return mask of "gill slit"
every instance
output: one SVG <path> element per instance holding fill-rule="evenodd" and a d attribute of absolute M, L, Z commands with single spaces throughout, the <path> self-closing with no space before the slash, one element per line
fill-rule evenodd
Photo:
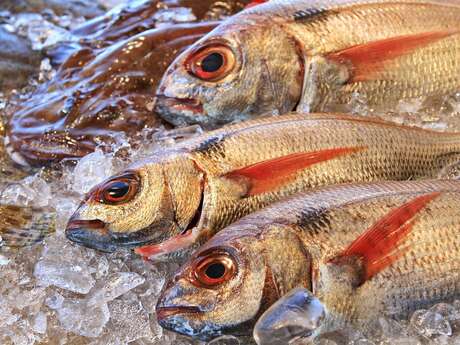
<path fill-rule="evenodd" d="M 304 93 L 305 85 L 306 63 L 305 58 L 306 60 L 307 53 L 304 48 L 302 41 L 297 38 L 297 36 L 288 29 L 288 26 L 283 23 L 279 23 L 283 31 L 285 31 L 289 39 L 293 42 L 297 55 L 299 62 L 300 72 L 299 77 L 301 81 L 301 91 L 300 96 L 296 105 L 292 110 L 295 110 L 302 101 L 302 98 Z"/>
<path fill-rule="evenodd" d="M 205 191 L 207 179 L 207 175 L 204 169 L 192 158 L 190 158 L 190 159 L 199 172 L 202 174 L 202 178 L 200 182 L 200 187 L 201 191 L 200 196 L 200 202 L 198 207 L 193 217 L 187 226 L 185 226 L 181 233 L 183 235 L 187 234 L 186 233 L 199 225 L 202 219 L 204 207 Z"/>

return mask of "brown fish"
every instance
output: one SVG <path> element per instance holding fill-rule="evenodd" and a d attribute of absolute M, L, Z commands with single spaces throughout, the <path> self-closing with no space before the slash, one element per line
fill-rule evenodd
<path fill-rule="evenodd" d="M 373 119 L 336 114 L 292 115 L 265 118 L 225 127 L 153 154 L 149 159 L 135 163 L 126 170 L 93 188 L 69 222 L 66 233 L 70 240 L 102 250 L 113 251 L 119 246 L 137 246 L 154 243 L 150 246 L 137 249 L 137 253 L 149 257 L 186 248 L 197 242 L 202 242 L 227 225 L 245 215 L 292 194 L 320 186 L 345 182 L 416 179 L 436 176 L 439 171 L 460 159 L 460 134 L 442 133 L 401 126 Z"/>
<path fill-rule="evenodd" d="M 55 213 L 50 211 L 49 209 L 28 207 L 21 207 L 17 206 L 0 204 L 0 251 L 4 248 L 18 248 L 31 245 L 40 242 L 49 234 L 55 232 Z"/>
<path fill-rule="evenodd" d="M 260 314 L 287 292 L 296 287 L 306 288 L 321 304 L 307 308 L 311 321 L 310 337 L 342 329 L 347 326 L 365 330 L 371 322 L 381 316 L 404 318 L 414 311 L 442 301 L 449 302 L 460 296 L 460 181 L 420 181 L 391 182 L 334 186 L 297 196 L 245 217 L 220 232 L 196 252 L 188 262 L 182 266 L 166 285 L 156 308 L 160 325 L 176 332 L 203 339 L 207 339 L 223 334 L 248 334 Z"/>
<path fill-rule="evenodd" d="M 91 152 L 102 143 L 110 145 L 117 136 L 125 135 L 129 138 L 140 137 L 144 128 L 156 128 L 166 123 L 153 111 L 156 89 L 165 70 L 179 53 L 214 28 L 222 16 L 234 14 L 248 4 L 250 0 L 230 0 L 225 3 L 215 0 L 175 0 L 163 1 L 153 0 L 132 3 L 87 22 L 71 33 L 81 40 L 67 45 L 60 45 L 49 53 L 52 63 L 61 65 L 52 80 L 41 85 L 37 91 L 16 107 L 9 109 L 8 140 L 18 162 L 38 166 L 65 158 L 81 157 Z M 157 28 L 158 22 L 155 14 L 165 8 L 189 7 L 199 21 L 195 23 L 167 24 Z"/>
<path fill-rule="evenodd" d="M 301 112 L 349 110 L 348 104 L 357 95 L 365 99 L 371 108 L 386 111 L 396 108 L 399 100 L 426 96 L 434 99 L 460 90 L 460 2 L 456 0 L 431 1 L 415 0 L 313 0 L 274 0 L 246 10 L 230 18 L 179 56 L 166 72 L 158 90 L 157 112 L 166 120 L 174 124 L 200 123 L 211 127 L 237 120 L 252 118 L 264 114 L 282 114 L 295 110 Z"/>

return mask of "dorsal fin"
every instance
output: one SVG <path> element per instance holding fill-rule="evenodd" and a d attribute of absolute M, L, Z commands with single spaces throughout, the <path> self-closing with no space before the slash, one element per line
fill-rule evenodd
<path fill-rule="evenodd" d="M 402 249 L 399 245 L 406 237 L 410 232 L 415 222 L 414 217 L 433 200 L 442 193 L 437 192 L 420 196 L 407 202 L 401 206 L 391 211 L 377 222 L 354 241 L 339 255 L 330 261 L 340 263 L 341 260 L 348 257 L 359 257 L 362 263 L 364 272 L 362 279 L 361 284 L 370 279 L 376 274 L 393 263 L 405 253 L 406 249 Z"/>
<path fill-rule="evenodd" d="M 459 31 L 445 31 L 428 32 L 389 38 L 356 46 L 329 54 L 327 58 L 342 64 L 347 63 L 351 65 L 352 78 L 348 82 L 354 82 L 365 81 L 374 79 L 375 75 L 379 72 L 385 69 L 386 62 L 411 53 L 417 49 L 423 47 L 457 33 Z"/>
<path fill-rule="evenodd" d="M 294 173 L 315 164 L 333 159 L 342 156 L 354 153 L 366 149 L 363 147 L 338 147 L 340 148 L 327 149 L 311 152 L 305 152 L 292 154 L 257 163 L 240 169 L 235 170 L 224 175 L 227 178 L 237 180 L 243 179 L 248 181 L 249 189 L 246 196 L 250 196 L 272 191 L 286 183 Z"/>

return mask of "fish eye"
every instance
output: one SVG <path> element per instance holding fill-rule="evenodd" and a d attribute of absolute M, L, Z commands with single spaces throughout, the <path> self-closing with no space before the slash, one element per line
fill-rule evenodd
<path fill-rule="evenodd" d="M 186 62 L 186 68 L 190 74 L 204 81 L 218 81 L 224 78 L 234 69 L 235 63 L 235 55 L 232 49 L 225 45 L 221 44 L 214 44 L 203 48 L 193 53 Z"/>
<path fill-rule="evenodd" d="M 117 205 L 131 201 L 135 196 L 139 189 L 140 183 L 138 175 L 130 172 L 113 178 L 107 182 L 103 184 L 101 188 L 97 192 L 96 198 L 100 203 L 112 205 Z"/>
<path fill-rule="evenodd" d="M 213 287 L 221 284 L 232 278 L 236 272 L 236 265 L 233 259 L 229 256 L 225 254 L 218 254 L 205 257 L 204 259 L 199 259 L 193 267 L 192 272 L 192 283 L 202 287 Z"/>

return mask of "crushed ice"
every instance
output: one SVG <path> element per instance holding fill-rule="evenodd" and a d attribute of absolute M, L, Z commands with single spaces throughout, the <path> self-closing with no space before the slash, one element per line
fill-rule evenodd
<path fill-rule="evenodd" d="M 124 138 L 119 138 L 110 153 L 100 149 L 82 159 L 73 167 L 63 167 L 62 179 L 48 181 L 43 171 L 0 189 L 1 202 L 25 206 L 51 207 L 57 215 L 56 226 L 57 232 L 42 243 L 18 252 L 2 251 L 0 239 L 0 344 L 29 345 L 44 343 L 49 344 L 123 345 L 128 343 L 138 345 L 168 344 L 189 345 L 198 343 L 161 329 L 155 318 L 155 304 L 167 276 L 177 268 L 177 262 L 149 264 L 128 251 L 111 254 L 104 254 L 72 244 L 64 238 L 63 230 L 67 221 L 77 206 L 83 194 L 94 185 L 125 166 L 129 161 L 144 157 L 159 145 L 169 146 L 179 140 L 202 133 L 200 126 L 172 130 L 145 131 L 143 142 L 133 146 Z M 314 343 L 324 345 L 343 344 L 344 335 L 348 337 L 350 345 L 389 345 L 460 344 L 460 300 L 450 304 L 440 303 L 427 310 L 416 311 L 408 320 L 398 322 L 390 319 L 379 319 L 371 336 L 365 337 L 360 332 L 352 331 L 333 337 L 317 339 Z M 17 33 L 29 39 L 34 49 L 41 50 L 63 41 L 73 41 L 69 31 L 84 20 L 70 15 L 57 16 L 51 11 L 39 14 L 12 14 L 6 11 L 0 11 L 0 25 L 8 31 Z M 427 111 L 418 117 L 413 115 L 423 109 L 423 100 L 416 99 L 399 103 L 399 110 L 406 114 L 393 120 L 438 130 L 460 128 L 460 93 L 446 97 L 438 117 Z M 190 9 L 176 8 L 156 13 L 158 25 L 170 21 L 196 21 Z M 352 103 L 352 112 L 374 115 L 373 110 L 368 108 L 366 98 L 357 94 Z M 43 82 L 52 78 L 54 71 L 48 59 L 41 61 L 39 81 Z M 224 336 L 210 342 L 209 345 L 239 345 L 245 341 L 231 336 Z M 108 9 L 125 1 L 124 0 L 98 0 Z M 6 96 L 0 93 L 0 111 L 4 108 L 8 101 Z M 120 11 L 120 6 L 111 11 Z"/>

